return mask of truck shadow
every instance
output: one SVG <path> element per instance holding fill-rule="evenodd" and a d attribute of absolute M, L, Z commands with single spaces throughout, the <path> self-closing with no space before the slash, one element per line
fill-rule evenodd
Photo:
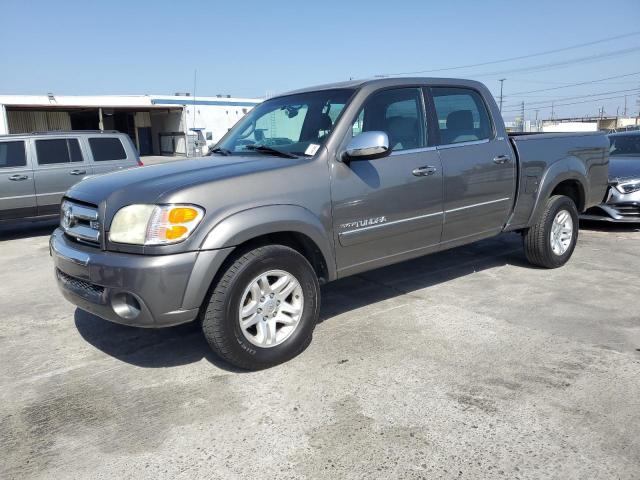
<path fill-rule="evenodd" d="M 422 289 L 479 271 L 508 264 L 530 268 L 522 251 L 520 235 L 505 235 L 466 246 L 416 259 L 340 280 L 322 287 L 323 299 L 319 322 L 325 322 L 338 315 L 372 304 Z M 157 368 L 184 365 L 205 359 L 217 367 L 229 371 L 242 372 L 220 358 L 210 349 L 197 324 L 189 324 L 156 330 L 131 327 L 111 323 L 77 308 L 75 315 L 75 324 L 81 336 L 89 343 L 103 352 L 126 363 L 145 368 Z"/>
<path fill-rule="evenodd" d="M 580 230 L 586 230 L 602 232 L 640 232 L 640 222 L 636 223 L 624 223 L 602 222 L 587 220 L 580 220 Z"/>
<path fill-rule="evenodd" d="M 145 368 L 158 368 L 179 366 L 197 362 L 204 358 L 215 366 L 228 371 L 242 372 L 217 356 L 209 347 L 197 323 L 193 323 L 160 329 L 145 329 L 116 324 L 102 319 L 80 309 L 76 309 L 74 317 L 76 328 L 84 340 L 103 352 L 126 363 Z"/>
<path fill-rule="evenodd" d="M 48 219 L 50 220 L 27 221 L 20 221 L 1 223 L 0 226 L 0 241 L 9 240 L 13 240 L 49 235 L 57 228 L 59 221 L 58 219 Z"/>

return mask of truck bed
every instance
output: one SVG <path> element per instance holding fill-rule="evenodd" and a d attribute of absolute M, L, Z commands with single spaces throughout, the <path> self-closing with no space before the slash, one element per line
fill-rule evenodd
<path fill-rule="evenodd" d="M 600 202 L 607 184 L 608 174 L 608 155 L 609 141 L 603 132 L 588 132 L 566 133 L 508 133 L 509 139 L 516 156 L 518 172 L 516 200 L 513 213 L 506 229 L 515 230 L 531 225 L 532 217 L 536 213 L 538 198 L 547 198 L 551 193 L 547 178 L 560 178 L 565 177 L 579 179 L 585 184 L 583 204 L 577 207 L 582 209 Z M 567 176 L 570 169 L 574 177 Z M 542 191 L 543 195 L 538 194 Z"/>

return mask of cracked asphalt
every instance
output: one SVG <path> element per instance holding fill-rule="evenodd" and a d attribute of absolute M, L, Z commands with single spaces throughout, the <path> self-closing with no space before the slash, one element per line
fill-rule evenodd
<path fill-rule="evenodd" d="M 518 235 L 508 235 L 335 282 L 323 288 L 322 318 L 310 347 L 292 362 L 254 374 L 234 370 L 211 353 L 197 328 L 190 325 L 153 331 L 110 324 L 65 302 L 56 288 L 47 243 L 52 224 L 20 225 L 0 230 L 0 306 L 4 327 L 0 334 L 0 479 L 288 478 L 293 479 L 341 478 L 354 479 L 388 478 L 637 479 L 640 475 L 640 228 L 585 225 L 572 261 L 563 268 L 551 271 L 527 266 Z"/>

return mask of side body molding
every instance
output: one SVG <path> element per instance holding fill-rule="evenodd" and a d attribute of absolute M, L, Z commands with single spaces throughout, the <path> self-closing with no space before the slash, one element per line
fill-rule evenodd
<path fill-rule="evenodd" d="M 286 232 L 293 232 L 302 234 L 310 238 L 317 246 L 324 258 L 328 271 L 329 281 L 336 279 L 336 268 L 331 230 L 331 226 L 325 226 L 318 217 L 309 210 L 301 206 L 286 204 L 280 204 L 253 208 L 239 212 L 228 217 L 216 224 L 205 238 L 201 246 L 201 250 L 207 250 L 222 249 L 239 245 L 254 238 L 271 233 Z"/>

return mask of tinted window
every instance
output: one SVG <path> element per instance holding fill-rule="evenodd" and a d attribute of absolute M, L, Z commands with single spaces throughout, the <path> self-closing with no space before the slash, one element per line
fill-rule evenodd
<path fill-rule="evenodd" d="M 11 141 L 7 142 L 0 142 L 0 168 L 6 168 L 26 166 L 26 160 L 24 142 L 22 141 Z"/>
<path fill-rule="evenodd" d="M 387 133 L 392 150 L 397 151 L 425 147 L 427 143 L 425 120 L 422 108 L 422 100 L 420 88 L 403 88 L 379 91 L 373 94 L 368 98 L 352 127 L 352 135 L 356 135 L 362 132 L 371 131 L 383 131 Z"/>
<path fill-rule="evenodd" d="M 610 150 L 610 155 L 614 156 L 619 155 L 632 155 L 636 156 L 640 155 L 640 133 L 635 135 L 630 135 L 610 136 L 609 138 L 611 147 Z"/>
<path fill-rule="evenodd" d="M 78 139 L 42 139 L 36 141 L 36 148 L 38 160 L 38 164 L 42 165 L 55 164 L 74 162 L 82 162 L 82 156 L 80 150 Z"/>
<path fill-rule="evenodd" d="M 90 138 L 89 141 L 94 160 L 99 161 L 122 160 L 126 159 L 126 154 L 123 146 L 121 142 L 118 138 Z"/>
<path fill-rule="evenodd" d="M 490 119 L 484 102 L 479 94 L 472 90 L 461 88 L 433 88 L 432 91 L 435 109 L 438 119 L 438 126 L 440 133 L 440 144 L 449 144 L 487 139 L 492 137 L 492 129 Z"/>

